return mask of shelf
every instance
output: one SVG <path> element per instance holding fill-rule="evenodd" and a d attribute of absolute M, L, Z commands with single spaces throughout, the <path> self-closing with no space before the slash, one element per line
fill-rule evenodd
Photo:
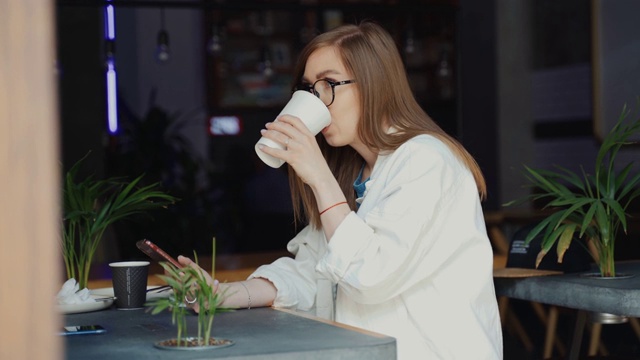
<path fill-rule="evenodd" d="M 316 1 L 312 4 L 288 1 L 245 2 L 220 8 L 208 8 L 205 12 L 205 37 L 210 40 L 215 33 L 219 38 L 222 51 L 214 55 L 207 54 L 208 103 L 210 111 L 218 113 L 228 108 L 273 107 L 284 105 L 290 96 L 293 67 L 297 55 L 307 41 L 316 34 L 343 23 L 357 23 L 363 20 L 371 20 L 380 24 L 388 30 L 400 48 L 414 94 L 421 104 L 431 104 L 450 99 L 455 93 L 455 35 L 457 6 L 447 2 L 421 1 L 425 5 L 417 7 L 414 2 L 396 1 L 371 1 L 345 2 Z M 263 75 L 266 68 L 270 76 Z M 268 9 L 262 7 L 265 3 L 269 5 Z"/>

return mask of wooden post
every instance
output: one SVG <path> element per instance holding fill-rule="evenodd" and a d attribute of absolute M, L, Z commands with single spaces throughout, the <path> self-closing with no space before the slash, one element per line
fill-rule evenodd
<path fill-rule="evenodd" d="M 56 105 L 55 40 L 53 0 L 1 0 L 0 5 L 0 180 L 0 351 L 0 359 L 62 359 L 62 341 L 56 334 L 62 319 L 55 309 L 55 294 L 61 284 L 60 246 L 59 181 L 58 118 Z"/>

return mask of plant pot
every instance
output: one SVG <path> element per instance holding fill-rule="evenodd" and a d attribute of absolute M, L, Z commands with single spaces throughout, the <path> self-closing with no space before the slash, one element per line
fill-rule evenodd
<path fill-rule="evenodd" d="M 625 323 L 629 320 L 627 316 L 598 312 L 591 312 L 589 315 L 590 320 L 592 323 L 611 324 L 618 324 Z"/>
<path fill-rule="evenodd" d="M 181 350 L 190 351 L 199 350 L 211 350 L 230 346 L 234 344 L 233 340 L 214 338 L 209 338 L 209 345 L 200 345 L 198 338 L 194 337 L 186 337 L 181 340 L 181 344 L 182 345 L 178 346 L 176 338 L 167 339 L 154 343 L 154 347 L 165 350 Z"/>
<path fill-rule="evenodd" d="M 591 273 L 584 273 L 579 276 L 584 277 L 592 279 L 609 280 L 618 280 L 630 278 L 635 276 L 635 274 L 621 273 L 619 273 L 614 276 L 602 276 L 601 273 L 597 272 L 593 272 Z"/>
<path fill-rule="evenodd" d="M 589 317 L 590 321 L 594 323 L 607 324 L 622 324 L 628 322 L 629 318 L 625 316 L 613 314 L 597 312 L 590 312 Z M 590 279 L 611 280 L 618 280 L 627 279 L 635 276 L 634 274 L 620 273 L 615 276 L 603 276 L 599 273 L 592 273 L 580 274 L 581 277 L 585 277 Z"/>
<path fill-rule="evenodd" d="M 628 322 L 628 317 L 620 315 L 613 314 L 600 312 L 590 312 L 589 314 L 591 323 L 612 324 L 619 324 Z M 603 276 L 598 272 L 591 273 L 580 274 L 581 277 L 586 277 L 591 279 L 610 280 L 618 280 L 630 278 L 636 275 L 635 274 L 621 273 L 616 274 L 616 276 Z"/>

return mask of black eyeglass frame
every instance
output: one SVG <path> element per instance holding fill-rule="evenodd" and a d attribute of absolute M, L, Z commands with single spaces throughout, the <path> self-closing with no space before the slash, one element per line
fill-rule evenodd
<path fill-rule="evenodd" d="M 355 83 L 357 81 L 354 79 L 338 81 L 335 81 L 324 78 L 316 80 L 313 84 L 299 84 L 293 89 L 293 93 L 298 90 L 302 90 L 307 91 L 313 94 L 320 99 L 320 95 L 315 89 L 315 85 L 321 81 L 325 81 L 329 84 L 331 88 L 332 98 L 330 103 L 326 105 L 328 107 L 334 102 L 335 98 L 335 87 L 337 86 Z"/>

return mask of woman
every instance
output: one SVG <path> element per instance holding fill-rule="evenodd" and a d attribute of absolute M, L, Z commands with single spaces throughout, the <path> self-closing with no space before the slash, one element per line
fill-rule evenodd
<path fill-rule="evenodd" d="M 298 118 L 285 115 L 266 125 L 263 136 L 286 145 L 286 150 L 263 147 L 262 151 L 288 162 L 296 220 L 310 223 L 287 246 L 296 258 L 283 258 L 259 268 L 244 282 L 218 285 L 229 294 L 222 306 L 237 307 L 273 306 L 309 311 L 336 321 L 396 337 L 399 359 L 502 359 L 502 335 L 492 277 L 492 250 L 486 234 L 480 201 L 486 192 L 484 180 L 478 165 L 459 143 L 445 133 L 420 107 L 412 95 L 400 55 L 391 36 L 376 24 L 366 22 L 359 25 L 345 25 L 318 36 L 303 49 L 294 76 L 301 81 L 297 88 L 312 91 L 329 107 L 332 122 L 315 138 Z M 179 257 L 182 264 L 196 266 L 189 258 Z"/>

